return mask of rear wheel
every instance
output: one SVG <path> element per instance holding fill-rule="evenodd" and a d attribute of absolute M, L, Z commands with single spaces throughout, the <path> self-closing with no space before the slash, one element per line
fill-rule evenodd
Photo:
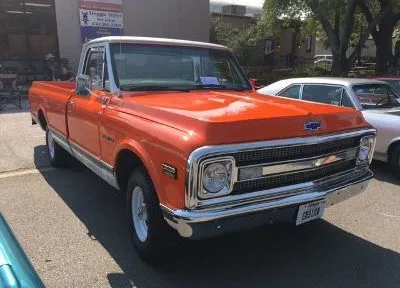
<path fill-rule="evenodd" d="M 70 156 L 67 151 L 64 150 L 58 143 L 54 141 L 53 133 L 47 128 L 46 129 L 46 148 L 50 164 L 54 167 L 64 167 L 68 166 Z"/>
<path fill-rule="evenodd" d="M 395 172 L 399 177 L 400 175 L 400 144 L 397 144 L 393 149 L 389 159 L 390 161 L 390 165 L 394 173 Z"/>
<path fill-rule="evenodd" d="M 132 242 L 139 256 L 145 260 L 152 262 L 157 262 L 162 261 L 169 249 L 168 246 L 178 237 L 175 231 L 167 224 L 163 218 L 154 187 L 148 175 L 143 167 L 138 167 L 132 173 L 127 186 L 127 216 Z"/>

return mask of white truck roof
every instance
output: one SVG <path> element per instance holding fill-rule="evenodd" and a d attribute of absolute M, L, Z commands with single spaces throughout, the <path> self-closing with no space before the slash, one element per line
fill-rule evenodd
<path fill-rule="evenodd" d="M 165 38 L 144 37 L 124 36 L 110 36 L 104 37 L 97 38 L 86 43 L 85 45 L 89 45 L 97 43 L 105 42 L 112 43 L 129 43 L 144 44 L 163 45 L 176 46 L 195 47 L 215 49 L 231 51 L 228 47 L 211 43 L 185 40 Z"/>

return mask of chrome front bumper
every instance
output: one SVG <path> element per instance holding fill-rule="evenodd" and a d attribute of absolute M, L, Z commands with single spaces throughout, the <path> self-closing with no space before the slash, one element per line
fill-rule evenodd
<path fill-rule="evenodd" d="M 286 222 L 290 222 L 295 221 L 299 205 L 306 203 L 326 199 L 326 208 L 352 197 L 360 193 L 365 190 L 373 174 L 368 168 L 354 173 L 352 177 L 344 180 L 339 176 L 336 183 L 331 183 L 327 186 L 316 187 L 303 193 L 281 198 L 269 200 L 260 200 L 255 202 L 245 203 L 237 203 L 214 208 L 190 210 L 172 210 L 161 204 L 161 208 L 163 212 L 164 218 L 170 226 L 174 228 L 184 238 L 200 239 L 259 226 L 267 223 Z"/>

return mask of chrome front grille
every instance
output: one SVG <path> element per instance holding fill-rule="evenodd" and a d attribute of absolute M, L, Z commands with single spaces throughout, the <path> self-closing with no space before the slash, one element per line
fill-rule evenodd
<path fill-rule="evenodd" d="M 357 162 L 361 138 L 370 135 L 375 135 L 376 131 L 372 129 L 363 129 L 352 131 L 336 134 L 298 138 L 238 144 L 213 146 L 204 146 L 191 153 L 188 161 L 186 194 L 185 203 L 188 209 L 204 209 L 230 203 L 243 203 L 255 201 L 265 201 L 291 195 L 304 193 L 308 189 L 315 189 L 334 178 L 339 182 L 343 179 L 362 170 L 368 171 L 368 165 L 359 166 Z M 216 159 L 229 157 L 233 158 L 231 181 L 232 185 L 229 194 L 207 198 L 201 197 L 199 192 L 203 188 L 201 168 L 203 163 L 212 159 Z"/>
<path fill-rule="evenodd" d="M 245 166 L 266 163 L 291 160 L 299 158 L 304 158 L 333 153 L 339 151 L 345 150 L 359 146 L 361 135 L 356 137 L 346 138 L 323 143 L 304 145 L 298 146 L 276 147 L 240 152 L 228 155 L 234 157 L 237 166 Z"/>
<path fill-rule="evenodd" d="M 270 189 L 317 180 L 322 178 L 336 174 L 354 168 L 356 165 L 355 160 L 350 160 L 336 163 L 328 165 L 312 170 L 302 171 L 295 173 L 288 173 L 269 176 L 253 180 L 242 181 L 235 183 L 231 195 L 239 195 L 253 192 L 257 191 Z"/>

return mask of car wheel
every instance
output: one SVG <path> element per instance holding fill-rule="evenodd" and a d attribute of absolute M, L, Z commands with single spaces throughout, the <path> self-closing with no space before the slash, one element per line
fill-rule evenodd
<path fill-rule="evenodd" d="M 392 151 L 391 155 L 390 156 L 390 165 L 392 169 L 396 174 L 400 176 L 400 145 L 396 145 Z"/>
<path fill-rule="evenodd" d="M 162 261 L 168 250 L 168 246 L 173 243 L 175 238 L 177 238 L 177 234 L 165 221 L 162 215 L 155 189 L 147 173 L 143 167 L 138 167 L 131 175 L 127 187 L 127 217 L 132 241 L 136 251 L 141 258 L 150 262 L 155 262 Z"/>
<path fill-rule="evenodd" d="M 46 147 L 47 153 L 51 166 L 56 167 L 65 167 L 68 165 L 70 156 L 67 151 L 62 148 L 58 143 L 54 141 L 53 134 L 47 127 L 46 132 Z"/>

